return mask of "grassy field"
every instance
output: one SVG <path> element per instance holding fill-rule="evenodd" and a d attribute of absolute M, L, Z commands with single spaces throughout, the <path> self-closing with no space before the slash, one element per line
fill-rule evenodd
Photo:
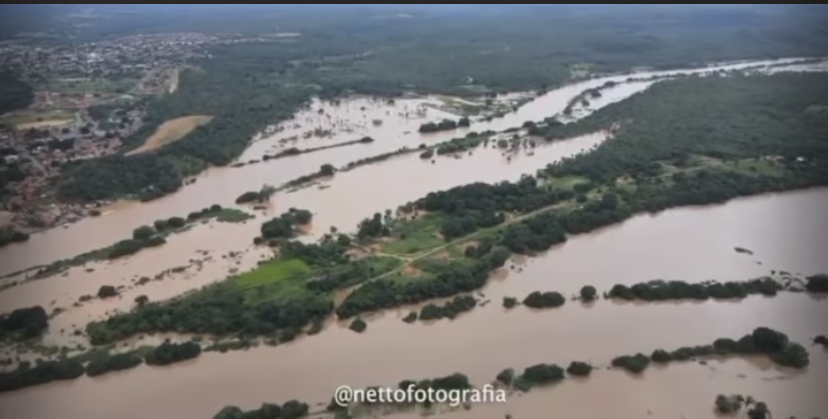
<path fill-rule="evenodd" d="M 47 90 L 65 93 L 116 94 L 123 94 L 127 93 L 137 84 L 138 80 L 131 78 L 125 78 L 117 80 L 81 78 L 64 78 L 50 80 L 46 86 Z"/>
<path fill-rule="evenodd" d="M 178 140 L 182 138 L 199 126 L 209 123 L 212 119 L 212 116 L 197 115 L 193 116 L 181 117 L 166 121 L 157 128 L 156 132 L 145 141 L 145 143 L 136 149 L 125 154 L 130 155 L 138 154 L 153 150 Z"/>
<path fill-rule="evenodd" d="M 0 118 L 0 123 L 9 124 L 13 125 L 18 129 L 24 129 L 41 127 L 67 124 L 73 121 L 75 117 L 75 112 L 67 109 L 27 109 L 10 113 Z"/>
<path fill-rule="evenodd" d="M 266 263 L 251 271 L 242 274 L 234 278 L 233 283 L 245 294 L 245 299 L 249 304 L 254 305 L 267 301 L 287 301 L 313 292 L 304 285 L 315 277 L 339 276 L 347 273 L 352 266 L 344 265 L 321 269 L 314 269 L 305 262 L 299 259 L 292 258 L 283 260 L 277 260 Z M 374 276 L 392 271 L 400 267 L 403 262 L 398 258 L 390 256 L 372 256 L 350 263 L 362 265 L 370 274 L 366 276 L 354 277 L 352 281 L 341 285 L 343 287 L 357 284 Z"/>
<path fill-rule="evenodd" d="M 233 208 L 222 208 L 216 217 L 217 221 L 222 222 L 237 223 L 246 221 L 246 220 L 255 218 L 255 216 L 241 210 Z"/>
<path fill-rule="evenodd" d="M 569 176 L 565 177 L 545 179 L 545 184 L 551 188 L 562 190 L 569 190 L 577 184 L 582 183 L 588 183 L 589 181 L 587 178 L 578 176 Z"/>
<path fill-rule="evenodd" d="M 440 215 L 428 214 L 411 221 L 403 222 L 395 222 L 391 229 L 394 241 L 382 244 L 380 249 L 385 253 L 399 255 L 403 255 L 414 254 L 440 245 L 444 243 L 443 239 L 439 235 L 439 231 L 441 227 L 443 219 Z"/>
<path fill-rule="evenodd" d="M 235 284 L 243 289 L 278 283 L 292 278 L 303 277 L 310 273 L 311 269 L 304 261 L 297 259 L 287 259 L 273 262 L 265 264 L 254 270 L 241 275 L 234 279 Z"/>

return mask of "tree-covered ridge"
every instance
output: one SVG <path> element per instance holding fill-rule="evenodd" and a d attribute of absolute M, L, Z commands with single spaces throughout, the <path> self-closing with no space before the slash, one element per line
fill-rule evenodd
<path fill-rule="evenodd" d="M 798 157 L 803 157 L 808 168 L 817 170 L 828 157 L 828 118 L 818 111 L 828 106 L 828 75 L 817 73 L 797 73 L 762 76 L 708 77 L 690 77 L 656 84 L 649 89 L 622 102 L 612 104 L 574 124 L 549 126 L 542 130 L 542 135 L 548 138 L 608 128 L 617 121 L 621 127 L 613 134 L 613 139 L 587 155 L 570 158 L 547 169 L 546 173 L 553 176 L 584 176 L 595 181 L 608 181 L 624 176 L 654 176 L 692 165 L 692 156 L 703 156 L 726 161 L 749 159 L 783 157 L 786 163 L 795 163 Z"/>

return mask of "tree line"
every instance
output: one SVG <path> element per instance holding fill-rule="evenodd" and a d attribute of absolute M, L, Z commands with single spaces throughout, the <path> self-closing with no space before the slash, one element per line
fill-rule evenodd
<path fill-rule="evenodd" d="M 145 351 L 142 355 L 134 351 L 120 354 L 96 353 L 94 351 L 71 358 L 63 358 L 56 360 L 38 360 L 34 366 L 27 361 L 21 362 L 15 370 L 0 373 L 0 392 L 12 391 L 32 386 L 63 380 L 72 380 L 80 377 L 85 374 L 89 376 L 98 376 L 111 371 L 119 371 L 134 368 L 145 362 L 149 365 L 166 365 L 191 359 L 200 356 L 201 348 L 199 344 L 194 342 L 172 343 L 166 340 L 164 343 Z"/>

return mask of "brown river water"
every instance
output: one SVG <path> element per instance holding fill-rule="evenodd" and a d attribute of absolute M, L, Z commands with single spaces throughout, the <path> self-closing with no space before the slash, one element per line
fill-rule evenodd
<path fill-rule="evenodd" d="M 678 209 L 634 218 L 622 224 L 584 235 L 498 275 L 482 292 L 493 302 L 453 321 L 408 325 L 400 321 L 405 309 L 370 316 L 368 331 L 359 336 L 340 324 L 331 324 L 324 333 L 275 348 L 265 347 L 225 354 L 207 353 L 197 360 L 163 368 L 141 366 L 134 370 L 0 394 L 0 417 L 125 418 L 206 418 L 228 403 L 252 409 L 265 401 L 303 400 L 326 403 L 337 385 L 393 385 L 403 378 L 422 378 L 464 371 L 478 385 L 490 381 L 503 367 L 523 367 L 539 362 L 567 363 L 576 358 L 605 366 L 614 355 L 704 343 L 721 336 L 739 336 L 760 325 L 776 327 L 802 343 L 828 331 L 813 319 L 825 319 L 828 302 L 797 294 L 732 302 L 633 305 L 602 301 L 589 308 L 570 301 L 564 308 L 537 313 L 520 307 L 505 314 L 499 302 L 502 296 L 522 297 L 534 290 L 556 290 L 570 295 L 587 283 L 603 291 L 616 282 L 629 283 L 658 278 L 697 281 L 708 279 L 744 279 L 780 270 L 806 274 L 828 271 L 826 213 L 828 188 L 739 199 L 719 206 Z M 37 303 L 70 309 L 54 318 L 47 342 L 65 342 L 58 333 L 114 310 L 125 310 L 137 295 L 146 294 L 153 300 L 168 298 L 227 276 L 231 269 L 247 270 L 267 252 L 250 246 L 261 222 L 292 207 L 308 208 L 315 213 L 313 236 L 317 237 L 333 226 L 350 232 L 362 217 L 396 206 L 432 191 L 471 182 L 515 179 L 552 161 L 599 145 L 605 135 L 598 133 L 542 147 L 507 158 L 499 150 L 479 149 L 459 159 L 440 156 L 433 165 L 412 154 L 336 175 L 323 190 L 312 188 L 274 195 L 267 212 L 243 225 L 212 222 L 169 238 L 167 244 L 119 261 L 72 269 L 66 276 L 34 281 L 0 292 L 0 312 Z M 768 402 L 775 414 L 808 417 L 828 414 L 827 401 L 816 394 L 828 370 L 828 353 L 809 346 L 813 365 L 794 379 L 790 372 L 738 359 L 709 365 L 683 364 L 646 371 L 644 380 L 616 371 L 599 371 L 590 379 L 511 398 L 509 402 L 449 414 L 460 417 L 540 417 L 560 412 L 562 417 L 644 417 L 648 408 L 654 417 L 713 417 L 712 398 L 719 392 L 745 392 Z M 0 270 L 8 272 L 104 246 L 128 235 L 138 225 L 217 203 L 227 205 L 245 190 L 258 189 L 262 183 L 276 184 L 316 170 L 324 162 L 336 165 L 399 148 L 461 136 L 463 130 L 422 136 L 415 131 L 423 119 L 392 119 L 394 112 L 375 100 L 359 99 L 342 103 L 343 113 L 370 114 L 350 131 L 325 140 L 298 140 L 298 147 L 345 141 L 369 135 L 378 140 L 372 144 L 338 148 L 246 167 L 212 169 L 178 193 L 146 204 L 124 204 L 110 214 L 31 236 L 30 242 L 0 250 Z M 555 90 L 502 119 L 474 124 L 471 130 L 502 129 L 561 112 L 570 98 L 611 78 L 600 78 Z M 182 273 L 125 290 L 121 298 L 69 307 L 80 295 L 93 294 L 104 284 L 132 286 L 133 279 L 208 258 Z M 296 118 L 306 127 L 255 142 L 241 160 L 259 157 L 281 139 L 322 123 L 301 121 L 318 115 L 318 103 Z M 629 83 L 604 92 L 601 101 L 615 102 L 645 88 L 650 83 Z M 397 113 L 416 108 L 417 103 L 398 100 L 394 107 Z M 756 252 L 751 256 L 734 252 L 736 245 Z M 442 118 L 440 111 L 427 110 L 428 120 Z M 221 258 L 230 251 L 243 251 L 237 258 Z M 372 126 L 374 118 L 384 118 L 383 126 Z"/>
<path fill-rule="evenodd" d="M 295 119 L 282 124 L 285 130 L 253 144 L 239 160 L 246 161 L 259 158 L 283 139 L 300 135 L 296 146 L 303 148 L 358 139 L 366 135 L 373 137 L 376 142 L 338 148 L 237 168 L 213 168 L 200 175 L 197 182 L 172 195 L 151 202 L 119 205 L 117 210 L 100 217 L 88 218 L 62 228 L 57 228 L 33 235 L 28 242 L 5 247 L 0 252 L 0 273 L 7 273 L 73 256 L 79 253 L 109 245 L 128 236 L 135 227 L 158 219 L 185 214 L 213 204 L 229 205 L 245 190 L 258 190 L 264 183 L 276 185 L 318 170 L 322 164 L 330 163 L 338 167 L 358 159 L 395 150 L 403 146 L 416 147 L 422 143 L 433 143 L 464 135 L 470 131 L 501 130 L 519 126 L 527 120 L 538 121 L 561 112 L 571 99 L 586 89 L 600 86 L 607 81 L 624 82 L 630 75 L 625 74 L 579 82 L 549 92 L 520 107 L 517 111 L 491 121 L 474 122 L 470 128 L 421 135 L 416 130 L 422 122 L 442 119 L 446 114 L 436 110 L 428 110 L 425 117 L 415 117 L 417 108 L 424 100 L 398 100 L 391 106 L 381 101 L 366 99 L 345 100 L 338 106 L 327 104 L 322 115 L 316 112 L 322 104 L 315 102 L 308 110 L 298 113 Z M 738 63 L 702 69 L 635 73 L 634 77 L 665 76 L 674 74 L 703 73 L 718 69 L 734 69 L 790 61 L 786 59 Z M 603 98 L 594 101 L 593 108 L 622 99 L 645 88 L 648 83 L 631 83 L 617 86 Z M 302 133 L 317 127 L 334 130 L 334 135 L 322 141 L 318 139 L 301 140 Z M 391 175 L 403 186 L 417 181 L 417 177 L 401 170 Z M 491 171 L 493 167 L 479 164 L 476 173 Z M 368 202 L 365 214 L 378 210 Z M 383 125 L 373 126 L 372 119 L 383 119 Z M 386 178 L 388 173 L 375 174 Z"/>
<path fill-rule="evenodd" d="M 522 396 L 506 406 L 474 407 L 492 411 L 491 418 L 513 407 L 533 418 L 554 408 L 565 417 L 601 417 L 624 418 L 643 417 L 645 409 L 652 409 L 658 417 L 679 417 L 679 413 L 693 413 L 687 418 L 712 417 L 711 407 L 715 393 L 745 393 L 766 401 L 782 418 L 794 414 L 808 418 L 828 412 L 828 403 L 820 387 L 828 370 L 828 353 L 806 342 L 823 330 L 828 303 L 803 294 L 782 294 L 774 298 L 751 297 L 741 302 L 720 302 L 632 305 L 600 301 L 588 308 L 571 302 L 562 308 L 538 312 L 518 307 L 507 313 L 498 303 L 479 308 L 452 321 L 407 325 L 392 311 L 369 321 L 368 331 L 359 335 L 338 324 L 319 334 L 278 347 L 260 347 L 241 352 L 204 354 L 196 360 L 162 368 L 142 366 L 126 372 L 45 385 L 0 395 L 0 415 L 15 418 L 209 418 L 227 403 L 253 409 L 265 401 L 281 401 L 296 398 L 315 403 L 328 402 L 334 388 L 344 384 L 359 388 L 371 385 L 394 385 L 402 379 L 435 377 L 462 371 L 479 385 L 489 382 L 505 367 L 521 368 L 540 362 L 566 364 L 573 360 L 585 360 L 604 367 L 616 355 L 713 342 L 719 336 L 740 336 L 763 324 L 787 332 L 793 339 L 804 343 L 811 353 L 811 365 L 801 373 L 738 359 L 707 365 L 673 365 L 664 370 L 651 369 L 641 378 L 631 378 L 619 371 L 598 371 L 586 382 L 567 382 L 539 396 Z"/>
<path fill-rule="evenodd" d="M 554 407 L 569 417 L 643 417 L 643 409 L 651 409 L 657 417 L 712 417 L 711 399 L 719 392 L 743 392 L 771 403 L 773 411 L 810 417 L 828 412 L 828 401 L 819 396 L 819 386 L 828 371 L 828 353 L 807 343 L 817 334 L 824 334 L 828 300 L 786 292 L 774 298 L 751 297 L 739 302 L 628 304 L 600 301 L 588 307 L 572 300 L 560 309 L 535 311 L 520 307 L 507 312 L 500 305 L 501 296 L 523 296 L 533 290 L 557 290 L 572 294 L 583 284 L 594 284 L 602 291 L 615 282 L 631 283 L 660 277 L 686 280 L 741 279 L 779 269 L 805 273 L 828 270 L 824 250 L 827 236 L 824 208 L 828 201 L 828 188 L 738 199 L 719 206 L 670 210 L 655 216 L 641 215 L 617 226 L 572 238 L 568 243 L 528 262 L 523 271 L 500 275 L 481 291 L 492 302 L 450 321 L 405 325 L 400 319 L 409 309 L 392 310 L 368 317 L 368 330 L 360 336 L 340 324 L 332 324 L 320 334 L 278 347 L 261 347 L 242 352 L 206 353 L 196 360 L 164 368 L 143 367 L 94 379 L 82 378 L 72 382 L 56 383 L 0 395 L 0 417 L 128 418 L 205 418 L 229 403 L 251 408 L 265 401 L 283 401 L 294 397 L 314 402 L 327 402 L 333 389 L 344 383 L 357 387 L 463 372 L 482 385 L 507 366 L 520 368 L 540 362 L 566 363 L 577 358 L 605 366 L 614 355 L 706 343 L 723 336 L 739 336 L 762 324 L 781 330 L 810 349 L 812 364 L 805 372 L 795 373 L 738 359 L 706 366 L 691 364 L 647 371 L 641 380 L 617 371 L 600 371 L 586 382 L 568 382 L 549 390 L 516 398 L 504 406 L 479 406 L 472 409 L 493 418 L 508 410 L 534 417 L 555 399 Z M 753 257 L 733 251 L 735 245 L 754 250 Z M 606 399 L 606 403 L 583 403 L 592 398 Z"/>

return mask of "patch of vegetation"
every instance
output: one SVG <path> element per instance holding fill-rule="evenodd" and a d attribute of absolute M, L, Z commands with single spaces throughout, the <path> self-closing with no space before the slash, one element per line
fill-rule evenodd
<path fill-rule="evenodd" d="M 48 327 L 48 315 L 41 305 L 32 307 L 16 309 L 10 313 L 0 317 L 0 339 L 28 339 L 40 336 Z"/>
<path fill-rule="evenodd" d="M 167 341 L 147 353 L 145 361 L 149 365 L 166 365 L 191 359 L 198 357 L 201 352 L 201 348 L 199 344 L 194 342 L 174 343 Z"/>
<path fill-rule="evenodd" d="M 254 202 L 261 203 L 268 201 L 273 194 L 278 190 L 270 185 L 265 185 L 258 191 L 249 191 L 244 193 L 238 197 L 235 201 L 236 204 L 243 204 L 250 203 Z"/>
<path fill-rule="evenodd" d="M 417 148 L 402 147 L 394 151 L 359 159 L 348 163 L 340 170 L 343 171 L 347 171 L 361 166 L 368 165 L 387 160 L 393 157 L 415 152 L 426 149 L 425 144 L 422 144 Z"/>
<path fill-rule="evenodd" d="M 263 264 L 254 270 L 237 276 L 234 280 L 235 284 L 243 289 L 277 283 L 284 281 L 288 281 L 295 278 L 302 279 L 306 278 L 312 269 L 306 262 L 300 259 L 282 259 Z"/>
<path fill-rule="evenodd" d="M 388 243 L 384 243 L 380 246 L 383 252 L 391 254 L 413 254 L 436 247 L 444 243 L 443 239 L 438 235 L 442 221 L 442 216 L 427 214 L 409 221 L 395 220 L 387 224 L 390 231 L 389 236 L 396 239 Z M 363 221 L 360 231 L 366 237 L 370 237 L 375 235 L 373 232 L 376 227 L 371 224 L 382 220 L 375 215 L 372 219 Z"/>
<path fill-rule="evenodd" d="M 495 380 L 507 386 L 511 386 L 515 376 L 513 368 L 507 368 L 498 373 Z"/>
<path fill-rule="evenodd" d="M 338 318 L 348 318 L 361 313 L 408 304 L 416 303 L 436 298 L 452 296 L 459 293 L 472 291 L 484 285 L 488 277 L 490 270 L 502 266 L 509 257 L 509 252 L 501 248 L 496 248 L 478 259 L 450 261 L 439 264 L 439 268 L 425 276 L 414 280 L 401 280 L 392 277 L 379 279 L 365 284 L 349 294 L 336 310 Z"/>
<path fill-rule="evenodd" d="M 407 323 L 413 323 L 418 319 L 418 315 L 416 311 L 410 311 L 402 320 Z"/>
<path fill-rule="evenodd" d="M 16 75 L 7 71 L 0 72 L 0 80 L 3 80 L 0 84 L 0 114 L 4 114 L 19 109 L 23 109 L 29 106 L 34 100 L 34 92 L 31 86 Z"/>
<path fill-rule="evenodd" d="M 242 222 L 255 217 L 243 211 L 231 208 L 222 208 L 218 203 L 200 210 L 189 213 L 186 218 L 182 217 L 174 217 L 156 220 L 152 226 L 146 225 L 138 227 L 134 230 L 131 238 L 122 240 L 108 247 L 94 250 L 78 255 L 72 258 L 57 261 L 38 269 L 32 279 L 40 279 L 54 275 L 73 267 L 80 266 L 90 262 L 116 259 L 137 253 L 143 249 L 160 246 L 166 243 L 165 237 L 169 235 L 182 232 L 195 223 L 215 218 L 220 222 Z"/>
<path fill-rule="evenodd" d="M 459 127 L 467 127 L 471 124 L 467 117 L 464 117 L 456 121 L 449 119 L 444 119 L 437 123 L 430 122 L 422 124 L 419 128 L 419 133 L 429 133 L 441 131 L 445 131 L 457 129 Z"/>
<path fill-rule="evenodd" d="M 524 299 L 523 304 L 528 307 L 537 309 L 544 308 L 554 308 L 559 307 L 565 304 L 566 300 L 564 296 L 557 292 L 544 292 L 536 291 L 531 293 Z"/>
<path fill-rule="evenodd" d="M 809 363 L 809 353 L 800 344 L 790 341 L 785 334 L 766 327 L 759 327 L 749 334 L 737 340 L 726 338 L 719 338 L 709 345 L 690 347 L 683 347 L 670 352 L 660 349 L 655 350 L 646 361 L 642 358 L 648 358 L 641 354 L 619 357 L 613 360 L 613 366 L 621 367 L 635 373 L 639 373 L 648 367 L 649 360 L 659 363 L 665 363 L 673 361 L 685 361 L 697 357 L 716 355 L 753 355 L 760 354 L 765 355 L 778 365 L 800 369 L 807 367 Z"/>
<path fill-rule="evenodd" d="M 423 307 L 419 315 L 419 319 L 423 321 L 436 320 L 444 318 L 453 319 L 461 313 L 472 310 L 477 305 L 477 301 L 474 297 L 467 295 L 463 296 L 458 296 L 441 306 L 433 304 L 428 304 Z"/>
<path fill-rule="evenodd" d="M 295 400 L 291 400 L 281 405 L 269 403 L 264 403 L 260 408 L 251 410 L 245 411 L 235 406 L 227 406 L 221 409 L 212 419 L 296 419 L 308 415 L 309 404 Z"/>
<path fill-rule="evenodd" d="M 649 366 L 650 358 L 645 355 L 640 353 L 631 356 L 629 355 L 625 355 L 614 358 L 611 363 L 613 367 L 621 367 L 632 373 L 637 374 L 641 373 Z"/>
<path fill-rule="evenodd" d="M 681 281 L 669 281 L 657 280 L 636 284 L 630 287 L 622 284 L 615 284 L 609 292 L 609 297 L 627 300 L 657 301 L 686 299 L 699 300 L 706 300 L 710 298 L 721 299 L 740 299 L 752 294 L 758 294 L 773 296 L 779 291 L 783 290 L 785 286 L 770 278 L 763 278 L 740 282 L 733 281 L 724 283 L 712 282 L 692 284 Z"/>
<path fill-rule="evenodd" d="M 586 285 L 581 288 L 579 293 L 581 300 L 586 302 L 593 301 L 597 296 L 597 291 L 595 287 L 590 285 Z"/>
<path fill-rule="evenodd" d="M 570 375 L 578 376 L 582 377 L 590 375 L 593 368 L 590 364 L 584 362 L 576 361 L 571 362 L 566 371 Z"/>
<path fill-rule="evenodd" d="M 350 329 L 358 333 L 362 333 L 363 332 L 367 329 L 367 324 L 362 318 L 358 317 L 351 322 L 349 329 Z"/>
<path fill-rule="evenodd" d="M 262 224 L 261 229 L 262 237 L 266 239 L 285 239 L 292 238 L 296 233 L 299 226 L 309 224 L 312 220 L 313 215 L 310 211 L 303 209 L 290 208 L 290 210 Z"/>
<path fill-rule="evenodd" d="M 302 149 L 291 147 L 281 151 L 278 153 L 270 155 L 265 154 L 262 159 L 264 161 L 276 160 L 281 158 L 306 154 L 318 151 L 347 146 L 358 144 L 369 144 L 375 141 L 372 137 L 366 136 L 359 139 L 321 146 Z M 329 170 L 325 170 L 328 176 L 333 175 L 335 171 L 332 166 Z"/>
<path fill-rule="evenodd" d="M 503 300 L 503 307 L 510 309 L 514 307 L 518 304 L 517 299 L 513 297 L 504 297 Z"/>
<path fill-rule="evenodd" d="M 60 361 L 47 361 L 39 363 L 32 367 L 29 362 L 24 361 L 19 364 L 17 369 L 6 373 L 0 373 L 0 392 L 6 392 L 61 380 L 73 380 L 83 375 L 85 370 L 83 366 L 80 362 L 68 360 L 62 360 Z"/>
<path fill-rule="evenodd" d="M 138 366 L 143 363 L 143 359 L 135 354 L 129 353 L 123 354 L 116 354 L 103 358 L 91 361 L 86 367 L 86 374 L 91 377 L 101 375 L 111 371 L 119 371 L 133 368 Z"/>
<path fill-rule="evenodd" d="M 820 293 L 828 293 L 828 274 L 818 274 L 806 278 L 807 282 L 806 284 L 806 288 L 809 292 Z"/>
<path fill-rule="evenodd" d="M 23 232 L 18 231 L 11 227 L 2 227 L 0 230 L 0 248 L 7 245 L 14 243 L 24 242 L 29 239 L 29 235 Z"/>
<path fill-rule="evenodd" d="M 256 269 L 230 278 L 226 281 L 206 287 L 194 293 L 169 301 L 145 303 L 128 313 L 114 315 L 104 321 L 90 323 L 86 329 L 93 344 L 109 343 L 143 332 L 207 333 L 222 336 L 233 334 L 248 336 L 267 336 L 278 335 L 281 342 L 292 339 L 308 324 L 328 317 L 333 309 L 333 291 L 353 285 L 398 268 L 402 261 L 388 256 L 370 257 L 350 262 L 345 253 L 347 247 L 338 240 L 330 239 L 319 244 L 306 244 L 291 240 L 280 245 L 280 258 L 262 264 Z"/>
<path fill-rule="evenodd" d="M 735 394 L 729 395 L 718 394 L 715 400 L 715 407 L 717 412 L 723 414 L 733 414 L 738 412 L 742 407 L 744 402 L 744 398 L 740 395 Z"/>
<path fill-rule="evenodd" d="M 219 222 L 234 223 L 240 223 L 250 219 L 255 218 L 255 216 L 241 210 L 233 208 L 222 208 L 219 212 L 215 219 Z"/>
<path fill-rule="evenodd" d="M 527 391 L 533 387 L 540 385 L 545 385 L 559 382 L 565 378 L 563 369 L 555 364 L 538 364 L 526 368 L 523 373 L 515 379 L 513 385 L 521 391 Z"/>
<path fill-rule="evenodd" d="M 102 285 L 99 289 L 97 295 L 99 298 L 103 299 L 117 296 L 118 292 L 114 286 L 108 285 Z"/>

